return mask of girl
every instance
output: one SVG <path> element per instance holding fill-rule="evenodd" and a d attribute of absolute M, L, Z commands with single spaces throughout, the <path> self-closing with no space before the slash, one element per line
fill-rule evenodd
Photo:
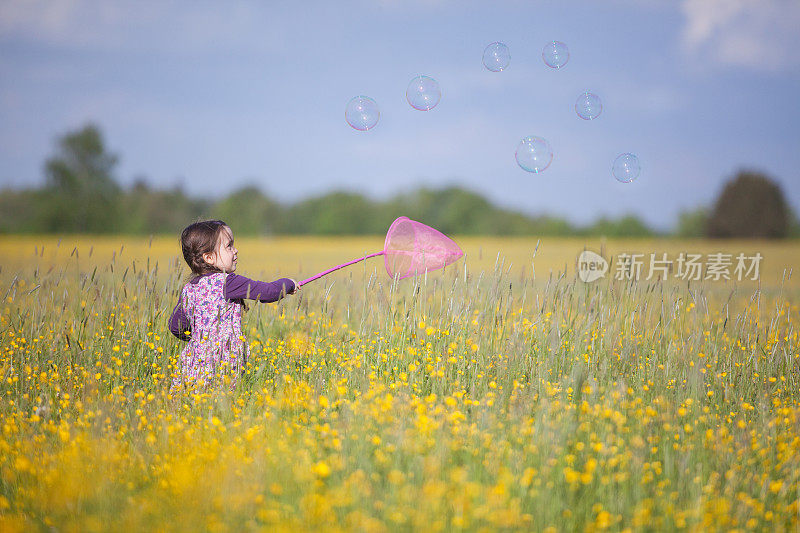
<path fill-rule="evenodd" d="M 169 321 L 169 329 L 178 338 L 188 342 L 180 357 L 182 372 L 173 379 L 173 387 L 185 382 L 206 382 L 221 374 L 223 370 L 231 373 L 235 387 L 236 377 L 246 362 L 249 350 L 241 331 L 241 319 L 245 298 L 265 302 L 276 302 L 286 295 L 295 293 L 298 289 L 296 282 L 288 277 L 272 282 L 255 281 L 233 273 L 237 266 L 238 252 L 234 245 L 232 230 L 220 219 L 193 223 L 185 228 L 181 235 L 181 246 L 184 257 L 194 276 L 182 289 L 180 300 L 174 309 Z"/>

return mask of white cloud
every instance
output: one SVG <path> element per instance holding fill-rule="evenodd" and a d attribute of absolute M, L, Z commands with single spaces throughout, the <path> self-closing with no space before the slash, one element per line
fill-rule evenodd
<path fill-rule="evenodd" d="M 0 38 L 30 41 L 51 46 L 78 48 L 175 50 L 194 51 L 222 47 L 231 48 L 242 47 L 273 50 L 284 46 L 285 36 L 275 11 L 266 4 L 244 1 L 218 3 L 212 2 L 108 2 L 97 0 L 13 0 L 0 2 Z"/>
<path fill-rule="evenodd" d="M 800 3 L 795 0 L 683 0 L 681 7 L 685 20 L 682 36 L 682 43 L 686 52 L 702 62 L 706 60 L 705 54 L 718 63 L 762 70 L 778 70 L 797 66 L 800 62 L 800 30 Z"/>
<path fill-rule="evenodd" d="M 121 30 L 135 26 L 142 21 L 142 17 L 147 10 L 130 10 L 121 4 L 103 3 L 81 0 L 64 0 L 52 2 L 46 0 L 7 1 L 0 5 L 0 36 L 34 41 L 54 45 L 64 45 L 81 46 L 99 42 L 109 44 L 120 39 L 123 34 Z"/>

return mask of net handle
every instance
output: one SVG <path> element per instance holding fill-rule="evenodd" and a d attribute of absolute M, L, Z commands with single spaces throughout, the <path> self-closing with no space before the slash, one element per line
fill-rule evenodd
<path fill-rule="evenodd" d="M 369 258 L 378 256 L 385 255 L 385 251 L 382 251 L 370 254 L 369 254 L 357 259 L 341 264 L 329 269 L 319 273 L 309 278 L 299 282 L 297 285 L 300 287 L 304 285 L 328 274 L 345 267 L 365 260 Z"/>

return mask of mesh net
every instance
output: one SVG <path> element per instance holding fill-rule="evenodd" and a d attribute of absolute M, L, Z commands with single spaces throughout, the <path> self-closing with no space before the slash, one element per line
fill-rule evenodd
<path fill-rule="evenodd" d="M 404 216 L 396 219 L 388 230 L 384 246 L 385 264 L 388 274 L 392 277 L 396 276 L 400 279 L 445 267 L 462 257 L 463 253 L 459 246 L 452 240 L 440 232 L 424 224 L 412 220 Z"/>

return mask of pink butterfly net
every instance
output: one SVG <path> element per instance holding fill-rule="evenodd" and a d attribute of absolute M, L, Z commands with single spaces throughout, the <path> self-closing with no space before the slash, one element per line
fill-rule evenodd
<path fill-rule="evenodd" d="M 298 283 L 299 287 L 334 271 L 370 258 L 383 255 L 385 263 L 386 270 L 390 277 L 401 279 L 431 271 L 437 270 L 453 263 L 463 256 L 463 252 L 453 240 L 440 232 L 426 225 L 403 216 L 394 221 L 388 230 L 384 245 L 384 250 L 350 261 L 327 270 Z"/>

